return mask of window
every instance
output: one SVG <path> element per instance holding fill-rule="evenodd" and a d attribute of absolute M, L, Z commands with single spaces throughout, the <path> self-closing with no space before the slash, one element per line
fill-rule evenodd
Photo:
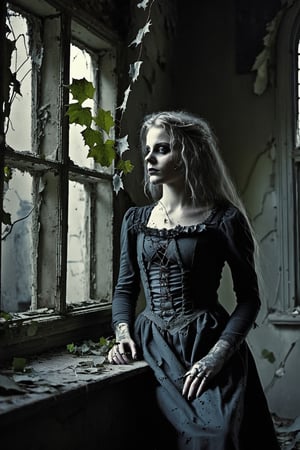
<path fill-rule="evenodd" d="M 297 305 L 300 306 L 300 237 L 300 20 L 298 20 L 297 27 L 296 49 L 295 53 L 297 64 L 296 63 L 297 71 L 297 75 L 295 89 L 295 93 L 294 97 L 296 102 L 295 109 L 297 113 L 295 132 L 295 143 L 293 155 L 294 166 L 295 180 L 295 214 L 296 220 L 295 222 L 296 238 L 296 293 Z"/>
<path fill-rule="evenodd" d="M 277 83 L 276 87 L 277 101 L 276 109 L 277 113 L 276 131 L 277 149 L 277 162 L 279 199 L 278 208 L 278 230 L 280 238 L 279 259 L 281 266 L 279 296 L 281 303 L 281 310 L 286 312 L 291 311 L 296 307 L 300 307 L 300 139 L 300 13 L 300 4 L 299 0 L 290 7 L 286 7 L 279 30 L 277 53 Z"/>
<path fill-rule="evenodd" d="M 110 307 L 112 288 L 112 231 L 113 215 L 112 168 L 104 169 L 94 162 L 87 154 L 78 125 L 69 125 L 65 112 L 70 99 L 67 85 L 71 83 L 73 78 L 85 78 L 96 86 L 96 103 L 107 110 L 114 111 L 116 92 L 114 75 L 115 63 L 114 48 L 110 37 L 106 39 L 99 35 L 100 26 L 94 19 L 86 24 L 78 11 L 78 16 L 72 16 L 51 6 L 51 2 L 23 0 L 6 4 L 7 35 L 11 48 L 11 72 L 14 77 L 11 81 L 9 93 L 11 106 L 9 117 L 4 124 L 6 143 L 4 158 L 4 176 L 3 199 L 4 221 L 2 225 L 1 256 L 1 310 L 11 314 L 14 319 L 23 321 L 28 317 L 40 317 L 48 322 L 55 318 L 84 314 L 90 318 L 93 311 L 99 314 Z"/>

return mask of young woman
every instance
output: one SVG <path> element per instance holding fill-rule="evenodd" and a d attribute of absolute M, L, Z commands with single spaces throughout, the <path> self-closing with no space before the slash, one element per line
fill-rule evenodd
<path fill-rule="evenodd" d="M 247 216 L 220 156 L 214 134 L 205 120 L 184 112 L 161 112 L 146 117 L 141 129 L 141 142 L 144 153 L 146 190 L 151 193 L 154 203 L 143 207 L 130 208 L 124 216 L 121 234 L 121 252 L 119 276 L 113 300 L 113 320 L 117 343 L 108 354 L 109 362 L 116 364 L 126 364 L 140 356 L 146 360 L 153 371 L 157 381 L 156 394 L 159 407 L 170 424 L 174 440 L 170 450 L 246 450 L 256 448 L 278 449 L 272 422 L 253 359 L 245 341 L 247 334 L 255 322 L 260 306 L 260 299 L 254 260 L 255 242 Z M 230 266 L 236 298 L 236 307 L 230 316 L 218 301 L 218 290 L 225 261 Z M 135 308 L 141 281 L 146 299 L 146 309 L 135 318 Z M 266 447 L 261 443 L 267 438 Z"/>

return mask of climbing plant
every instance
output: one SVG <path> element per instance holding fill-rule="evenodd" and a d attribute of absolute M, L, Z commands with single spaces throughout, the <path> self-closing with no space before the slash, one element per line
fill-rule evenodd
<path fill-rule="evenodd" d="M 69 116 L 69 122 L 83 127 L 81 134 L 85 145 L 88 149 L 87 156 L 94 159 L 94 161 L 104 167 L 109 167 L 114 163 L 113 188 L 117 194 L 123 187 L 123 176 L 129 173 L 133 170 L 133 166 L 130 160 L 123 157 L 124 153 L 129 150 L 128 135 L 116 137 L 120 129 L 123 116 L 127 108 L 128 99 L 131 92 L 133 84 L 137 81 L 143 61 L 142 58 L 143 41 L 146 34 L 149 33 L 151 25 L 151 9 L 155 1 L 145 0 L 137 3 L 137 7 L 148 11 L 144 26 L 138 30 L 135 38 L 130 42 L 129 47 L 133 46 L 139 49 L 136 61 L 129 65 L 129 84 L 125 91 L 122 103 L 118 108 L 120 111 L 120 117 L 118 121 L 114 119 L 111 111 L 98 108 L 94 116 L 91 107 L 83 105 L 87 99 L 93 99 L 96 90 L 93 84 L 84 78 L 80 79 L 73 79 L 71 84 L 67 86 L 73 98 L 73 102 L 69 104 L 66 114 Z"/>
<path fill-rule="evenodd" d="M 69 122 L 83 127 L 81 134 L 85 145 L 88 149 L 87 157 L 95 159 L 94 161 L 104 167 L 109 167 L 115 161 L 114 189 L 117 193 L 121 187 L 120 181 L 122 174 L 126 174 L 132 171 L 133 167 L 130 161 L 122 158 L 123 153 L 128 149 L 127 137 L 122 139 L 114 139 L 115 129 L 115 123 L 111 111 L 107 111 L 99 107 L 94 116 L 92 113 L 92 107 L 84 106 L 84 102 L 89 99 L 93 99 L 95 91 L 93 84 L 84 78 L 81 79 L 73 79 L 72 83 L 68 87 L 72 95 L 74 101 L 69 105 L 66 113 L 69 117 Z"/>
<path fill-rule="evenodd" d="M 87 157 L 92 159 L 103 167 L 113 167 L 113 189 L 117 194 L 123 187 L 123 176 L 129 173 L 134 169 L 130 159 L 124 159 L 124 153 L 129 150 L 128 135 L 120 136 L 122 119 L 127 107 L 127 102 L 134 83 L 137 81 L 142 64 L 142 53 L 144 36 L 150 31 L 151 24 L 151 10 L 155 0 L 144 0 L 137 3 L 136 7 L 147 12 L 144 26 L 138 30 L 135 38 L 130 42 L 129 47 L 134 47 L 139 49 L 136 61 L 129 66 L 129 85 L 125 91 L 122 103 L 117 108 L 120 112 L 118 120 L 113 118 L 113 111 L 106 111 L 100 107 L 95 109 L 97 113 L 93 114 L 93 108 L 85 105 L 85 100 L 94 99 L 95 89 L 92 83 L 84 79 L 73 79 L 71 84 L 67 86 L 72 96 L 72 102 L 68 105 L 67 112 L 70 124 L 75 124 L 83 127 L 81 134 L 87 150 Z M 24 36 L 15 36 L 12 27 L 6 25 L 3 53 L 2 57 L 3 83 L 2 89 L 3 101 L 4 139 L 10 124 L 10 113 L 12 104 L 15 98 L 22 95 L 22 81 L 18 77 L 18 67 L 13 68 L 11 63 L 13 54 L 16 50 L 16 43 L 19 38 L 23 40 Z M 4 225 L 13 226 L 10 213 L 5 211 L 1 208 L 1 221 Z M 5 165 L 3 178 L 7 186 L 11 178 L 11 169 Z"/>

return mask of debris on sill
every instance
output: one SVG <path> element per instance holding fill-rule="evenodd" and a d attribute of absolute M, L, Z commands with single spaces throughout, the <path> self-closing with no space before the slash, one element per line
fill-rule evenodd
<path fill-rule="evenodd" d="M 112 337 L 104 338 L 106 337 L 100 337 L 99 341 L 95 342 L 91 340 L 86 340 L 80 344 L 76 344 L 72 343 L 67 345 L 67 349 L 69 352 L 79 356 L 89 354 L 97 356 L 106 356 L 115 343 L 115 339 Z"/>
<path fill-rule="evenodd" d="M 58 353 L 52 353 L 32 359 L 28 364 L 26 359 L 17 357 L 13 358 L 11 368 L 5 369 L 0 377 L 0 394 L 10 394 L 12 391 L 16 393 L 37 392 L 54 392 L 60 386 L 74 382 L 94 380 L 94 376 L 103 372 L 104 368 L 104 363 L 107 362 L 107 354 L 110 349 L 115 343 L 115 339 L 101 337 L 97 343 L 91 340 L 84 341 L 80 344 L 71 343 L 66 346 L 66 350 Z"/>
<path fill-rule="evenodd" d="M 5 395 L 18 394 L 28 395 L 32 394 L 51 393 L 57 393 L 61 392 L 68 386 L 75 384 L 77 385 L 83 382 L 95 381 L 99 375 L 103 373 L 106 369 L 104 365 L 106 358 L 105 356 L 98 356 L 90 355 L 79 357 L 74 354 L 67 354 L 63 352 L 44 355 L 27 363 L 23 370 L 16 371 L 13 367 L 8 369 L 3 369 L 0 378 L 0 413 L 5 407 Z"/>
<path fill-rule="evenodd" d="M 274 414 L 272 415 L 276 433 L 278 442 L 280 446 L 281 450 L 300 450 L 300 415 L 294 419 L 288 419 L 280 418 Z"/>
<path fill-rule="evenodd" d="M 284 325 L 285 323 L 290 324 L 294 323 L 299 325 L 300 321 L 300 306 L 296 306 L 290 308 L 286 310 L 274 309 L 273 308 L 268 311 L 268 317 L 271 321 L 272 322 L 276 324 L 282 324 Z"/>
<path fill-rule="evenodd" d="M 110 303 L 109 301 L 105 299 L 94 300 L 88 299 L 90 300 L 85 300 L 79 303 L 78 302 L 74 303 L 68 303 L 67 308 L 68 311 L 70 311 L 74 310 L 78 308 L 85 308 L 98 306 L 109 305 Z"/>
<path fill-rule="evenodd" d="M 3 311 L 0 312 L 0 324 L 4 324 L 18 319 L 27 320 L 28 318 L 32 318 L 32 316 L 43 315 L 50 315 L 55 314 L 55 310 L 51 308 L 39 308 L 41 309 L 30 310 L 22 312 L 12 312 L 8 313 Z"/>
<path fill-rule="evenodd" d="M 298 317 L 300 313 L 300 307 L 298 306 L 294 308 L 293 309 L 291 313 L 292 316 L 294 317 Z"/>
<path fill-rule="evenodd" d="M 144 368 L 148 365 L 143 361 L 134 362 L 132 365 L 116 366 L 109 365 L 106 357 L 108 346 L 112 343 L 101 337 L 98 344 L 92 341 L 85 341 L 80 345 L 71 343 L 63 350 L 45 354 L 28 361 L 21 358 L 15 358 L 11 367 L 1 370 L 0 377 L 0 415 L 18 408 L 52 397 L 57 398 L 59 394 L 82 387 L 88 388 L 89 384 L 118 374 L 127 372 L 135 368 Z M 285 419 L 272 414 L 273 420 L 279 444 L 282 450 L 300 450 L 300 416 L 294 419 Z"/>
<path fill-rule="evenodd" d="M 55 309 L 51 308 L 43 307 L 45 308 L 41 308 L 19 312 L 10 312 L 0 311 L 0 325 L 18 319 L 25 320 L 29 318 L 33 318 L 34 316 L 47 315 L 54 315 L 59 313 Z M 77 310 L 93 308 L 101 306 L 110 305 L 109 301 L 104 299 L 100 299 L 98 300 L 85 300 L 81 302 L 71 303 L 67 304 L 67 311 L 72 312 Z"/>
<path fill-rule="evenodd" d="M 49 352 L 43 355 L 37 356 L 29 360 L 22 358 L 14 358 L 10 367 L 2 368 L 0 374 L 0 415 L 54 396 L 56 400 L 58 395 L 73 390 L 83 387 L 88 389 L 93 383 L 121 375 L 130 372 L 134 369 L 143 369 L 148 366 L 143 360 L 122 366 L 113 366 L 107 362 L 107 352 L 115 340 L 101 337 L 99 342 L 85 341 L 81 344 L 69 344 L 66 349 Z"/>

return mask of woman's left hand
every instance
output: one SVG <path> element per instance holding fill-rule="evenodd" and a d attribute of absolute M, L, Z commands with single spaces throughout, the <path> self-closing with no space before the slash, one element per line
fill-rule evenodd
<path fill-rule="evenodd" d="M 195 398 L 200 396 L 204 391 L 209 381 L 214 375 L 214 371 L 206 361 L 207 356 L 202 359 L 198 362 L 193 365 L 190 370 L 186 373 L 185 378 L 184 386 L 181 394 L 189 400 L 193 400 Z"/>
<path fill-rule="evenodd" d="M 216 376 L 219 371 L 221 370 L 225 363 L 232 354 L 229 343 L 223 340 L 219 340 L 206 356 L 194 364 L 191 368 L 185 375 L 185 380 L 182 392 L 183 396 L 190 400 L 200 396 L 204 391 L 212 378 Z"/>

